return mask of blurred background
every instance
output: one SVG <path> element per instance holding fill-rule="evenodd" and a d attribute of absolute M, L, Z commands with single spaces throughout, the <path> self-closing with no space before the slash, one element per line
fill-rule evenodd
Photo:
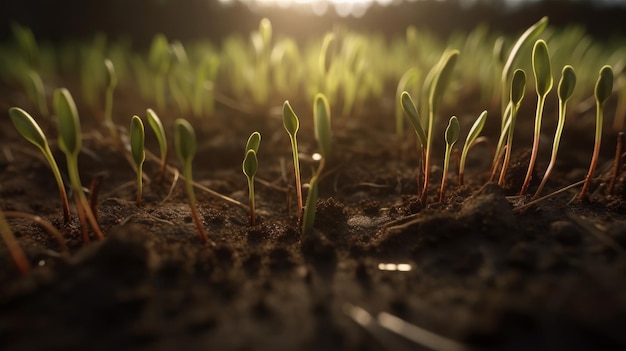
<path fill-rule="evenodd" d="M 90 38 L 99 31 L 114 38 L 129 37 L 135 45 L 146 46 L 155 33 L 162 33 L 172 39 L 210 39 L 218 42 L 227 34 L 238 32 L 245 34 L 256 28 L 261 17 L 269 17 L 276 33 L 283 33 L 302 39 L 328 31 L 338 23 L 350 28 L 392 35 L 404 32 L 408 24 L 445 36 L 453 32 L 472 28 L 481 23 L 488 23 L 492 29 L 506 33 L 520 31 L 544 15 L 549 15 L 551 25 L 560 26 L 577 23 L 586 27 L 589 33 L 599 39 L 626 34 L 626 0 L 455 0 L 241 0 L 117 0 L 97 1 L 75 0 L 0 0 L 0 40 L 10 35 L 9 24 L 15 22 L 30 27 L 39 39 L 50 40 Z"/>

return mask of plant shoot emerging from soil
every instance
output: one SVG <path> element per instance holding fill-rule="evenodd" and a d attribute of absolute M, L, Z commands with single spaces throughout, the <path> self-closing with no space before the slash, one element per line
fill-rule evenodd
<path fill-rule="evenodd" d="M 22 136 L 31 143 L 38 147 L 48 162 L 56 181 L 60 194 L 63 211 L 64 224 L 67 224 L 70 219 L 70 209 L 67 195 L 61 174 L 55 159 L 50 149 L 46 138 L 42 130 L 33 118 L 25 111 L 20 108 L 13 107 L 9 109 L 9 114 L 13 124 Z"/>
<path fill-rule="evenodd" d="M 468 134 L 464 145 L 462 151 L 459 164 L 459 185 L 464 185 L 464 174 L 465 166 L 467 155 L 474 142 L 484 127 L 488 111 L 484 110 L 475 121 L 470 130 Z"/>
<path fill-rule="evenodd" d="M 285 101 L 283 105 L 283 110 L 282 114 L 283 120 L 283 125 L 289 136 L 291 144 L 294 168 L 295 185 L 298 205 L 298 220 L 300 221 L 302 217 L 303 202 L 299 162 L 297 140 L 297 134 L 299 127 L 299 120 L 288 101 Z"/>
<path fill-rule="evenodd" d="M 141 118 L 136 115 L 132 117 L 130 127 L 130 139 L 131 153 L 136 166 L 136 184 L 137 188 L 136 201 L 137 206 L 141 206 L 142 202 L 142 192 L 143 186 L 142 182 L 143 170 L 143 166 L 146 156 L 144 148 L 145 134 L 144 126 Z"/>
<path fill-rule="evenodd" d="M 86 244 L 90 241 L 87 231 L 87 223 L 88 221 L 97 238 L 102 240 L 104 237 L 90 205 L 83 191 L 78 169 L 78 155 L 81 150 L 82 145 L 80 123 L 75 103 L 69 91 L 64 88 L 60 88 L 54 91 L 53 100 L 57 120 L 59 135 L 59 147 L 66 155 L 67 166 L 71 184 L 75 195 L 77 210 L 83 233 L 83 238 Z"/>
<path fill-rule="evenodd" d="M 595 170 L 598 161 L 601 142 L 602 133 L 603 113 L 604 105 L 612 93 L 613 87 L 613 72 L 611 66 L 606 65 L 601 68 L 594 92 L 596 104 L 596 128 L 594 150 L 589 169 L 583 187 L 579 196 L 580 200 L 584 199 Z"/>
<path fill-rule="evenodd" d="M 553 86 L 553 81 L 551 69 L 550 57 L 546 43 L 542 40 L 538 40 L 533 47 L 532 62 L 533 71 L 536 82 L 536 90 L 538 98 L 537 103 L 534 130 L 534 138 L 530 161 L 520 195 L 524 195 L 529 187 L 537 156 L 539 147 L 539 142 L 541 131 L 542 118 L 546 97 Z"/>
<path fill-rule="evenodd" d="M 505 178 L 512 152 L 512 144 L 515 125 L 518 110 L 525 93 L 526 85 L 526 75 L 524 71 L 518 68 L 514 73 L 511 83 L 510 95 L 511 107 L 508 130 L 505 156 L 498 183 L 501 187 L 504 185 Z"/>
<path fill-rule="evenodd" d="M 242 166 L 243 172 L 247 179 L 249 194 L 250 225 L 255 225 L 256 222 L 255 217 L 255 203 L 254 180 L 258 167 L 257 153 L 260 145 L 261 137 L 260 132 L 253 132 L 248 139 L 245 149 L 245 154 Z"/>
<path fill-rule="evenodd" d="M 558 92 L 559 105 L 558 120 L 554 138 L 550 162 L 547 168 L 540 184 L 533 197 L 534 198 L 538 198 L 548 179 L 556 162 L 560 141 L 565 122 L 566 110 L 567 103 L 573 94 L 576 83 L 576 75 L 572 66 L 566 65 L 562 70 L 562 75 L 558 85 Z"/>
<path fill-rule="evenodd" d="M 175 122 L 175 149 L 178 157 L 183 166 L 183 173 L 185 178 L 186 186 L 192 217 L 202 243 L 207 243 L 208 239 L 207 235 L 202 225 L 197 208 L 197 203 L 193 186 L 192 169 L 192 163 L 196 153 L 197 145 L 196 137 L 194 129 L 188 121 L 184 119 L 177 119 Z"/>
<path fill-rule="evenodd" d="M 167 140 L 164 128 L 162 123 L 160 119 L 156 113 L 152 109 L 148 108 L 146 111 L 146 116 L 148 123 L 153 131 L 156 137 L 160 150 L 160 169 L 159 178 L 163 179 L 166 170 L 167 164 Z"/>
<path fill-rule="evenodd" d="M 446 147 L 444 156 L 443 171 L 440 191 L 439 202 L 443 203 L 445 194 L 445 190 L 448 172 L 451 152 L 454 145 L 458 139 L 460 131 L 460 126 L 458 120 L 456 116 L 452 116 L 449 121 L 448 125 L 445 131 L 445 137 Z"/>

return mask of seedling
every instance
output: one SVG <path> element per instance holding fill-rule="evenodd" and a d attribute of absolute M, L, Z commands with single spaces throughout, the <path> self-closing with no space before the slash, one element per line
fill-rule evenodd
<path fill-rule="evenodd" d="M 461 155 L 459 166 L 459 185 L 464 185 L 464 174 L 466 159 L 468 153 L 474 142 L 483 129 L 486 120 L 487 114 L 486 110 L 481 113 L 472 126 L 467 136 Z"/>
<path fill-rule="evenodd" d="M 511 83 L 510 97 L 511 105 L 511 111 L 508 124 L 509 122 L 505 156 L 498 183 L 501 186 L 503 186 L 512 151 L 512 144 L 515 125 L 518 110 L 525 93 L 526 83 L 526 75 L 524 71 L 518 68 L 514 73 Z"/>
<path fill-rule="evenodd" d="M 403 94 L 412 86 L 416 84 L 420 75 L 418 70 L 414 68 L 411 68 L 402 76 L 398 84 L 396 91 L 396 100 L 397 102 L 395 115 L 396 119 L 396 133 L 399 137 L 404 134 L 404 126 L 403 113 L 404 109 L 403 102 Z"/>
<path fill-rule="evenodd" d="M 35 120 L 25 111 L 20 108 L 13 107 L 9 109 L 9 114 L 13 124 L 22 136 L 27 140 L 39 148 L 43 155 L 46 159 L 54 175 L 60 194 L 63 211 L 64 224 L 67 224 L 70 219 L 70 211 L 68 198 L 60 171 L 48 144 L 47 140 L 43 132 Z"/>
<path fill-rule="evenodd" d="M 440 104 L 443 97 L 444 92 L 450 81 L 452 76 L 452 72 L 455 66 L 459 54 L 459 50 L 452 50 L 444 53 L 437 65 L 437 70 L 432 82 L 429 93 L 429 109 L 428 128 L 425 155 L 424 170 L 424 182 L 423 191 L 420 199 L 423 204 L 426 202 L 430 173 L 430 154 L 432 142 L 432 136 L 435 118 L 439 111 Z"/>
<path fill-rule="evenodd" d="M 188 121 L 184 119 L 177 119 L 175 122 L 175 149 L 178 157 L 183 166 L 183 172 L 185 179 L 187 192 L 189 200 L 192 217 L 202 243 L 206 243 L 208 238 L 200 220 L 196 205 L 197 203 L 193 186 L 192 171 L 192 163 L 196 153 L 197 147 L 196 135 L 194 129 Z"/>
<path fill-rule="evenodd" d="M 537 198 L 540 194 L 548 179 L 555 165 L 561 137 L 565 121 L 567 103 L 572 96 L 576 83 L 576 75 L 574 70 L 571 66 L 567 65 L 562 70 L 562 75 L 558 85 L 559 111 L 558 116 L 558 120 L 553 143 L 551 159 L 539 186 L 533 197 L 533 198 Z"/>
<path fill-rule="evenodd" d="M 320 164 L 314 173 L 310 182 L 310 186 L 307 197 L 306 205 L 302 222 L 302 233 L 308 233 L 312 228 L 314 223 L 317 198 L 317 190 L 319 177 L 322 173 L 324 169 L 326 160 L 329 156 L 331 148 L 331 133 L 330 110 L 329 104 L 327 98 L 322 94 L 316 94 L 314 101 L 313 110 L 315 135 L 321 156 Z"/>
<path fill-rule="evenodd" d="M 27 94 L 32 102 L 37 106 L 37 109 L 40 115 L 44 116 L 48 116 L 48 108 L 46 100 L 44 84 L 39 74 L 35 71 L 31 70 L 28 74 L 27 89 Z"/>
<path fill-rule="evenodd" d="M 420 146 L 420 152 L 421 156 L 420 161 L 421 162 L 420 173 L 417 178 L 418 180 L 418 190 L 420 187 L 419 181 L 421 177 L 425 172 L 423 168 L 425 156 L 426 135 L 421 125 L 420 121 L 420 117 L 417 109 L 409 93 L 405 91 L 401 94 L 400 101 L 402 108 L 405 114 L 413 127 L 418 138 L 418 142 Z"/>
<path fill-rule="evenodd" d="M 449 121 L 448 125 L 445 131 L 445 136 L 446 146 L 444 158 L 443 171 L 440 192 L 439 202 L 443 203 L 444 200 L 445 190 L 449 166 L 451 152 L 454 145 L 458 139 L 460 131 L 460 128 L 458 120 L 456 116 L 452 116 Z"/>
<path fill-rule="evenodd" d="M 161 167 L 159 175 L 159 179 L 163 179 L 166 170 L 167 162 L 167 140 L 163 125 L 160 119 L 157 115 L 152 109 L 148 108 L 146 111 L 146 117 L 150 126 L 154 133 L 157 139 L 159 145 L 160 151 L 160 163 Z"/>
<path fill-rule="evenodd" d="M 142 202 L 142 192 L 143 186 L 142 184 L 143 166 L 146 156 L 144 148 L 145 136 L 144 126 L 141 118 L 136 115 L 132 117 L 130 127 L 130 139 L 131 153 L 136 166 L 137 187 L 136 202 L 137 206 L 141 206 Z"/>
<path fill-rule="evenodd" d="M 303 202 L 301 186 L 300 170 L 299 163 L 297 141 L 296 137 L 299 127 L 299 120 L 288 101 L 285 101 L 283 105 L 283 125 L 290 138 L 293 158 L 294 170 L 295 183 L 298 206 L 298 219 L 301 220 L 302 216 Z"/>
<path fill-rule="evenodd" d="M 116 127 L 112 119 L 113 97 L 114 91 L 117 85 L 118 81 L 114 66 L 110 59 L 105 59 L 104 64 L 106 68 L 106 85 L 105 108 L 105 123 L 109 131 L 111 136 L 115 142 L 119 141 L 117 132 Z"/>
<path fill-rule="evenodd" d="M 59 148 L 65 153 L 69 177 L 75 196 L 77 210 L 83 233 L 83 238 L 86 243 L 90 241 L 87 232 L 87 221 L 99 240 L 104 238 L 96 218 L 83 191 L 78 169 L 78 155 L 82 147 L 80 123 L 75 103 L 69 91 L 64 88 L 59 88 L 54 91 L 53 100 L 57 120 L 59 135 Z"/>
<path fill-rule="evenodd" d="M 582 200 L 585 196 L 592 178 L 598 161 L 602 134 L 603 112 L 604 105 L 612 93 L 613 85 L 613 72 L 611 66 L 606 65 L 601 68 L 594 92 L 596 103 L 596 128 L 594 149 L 589 170 L 579 197 Z"/>
<path fill-rule="evenodd" d="M 539 147 L 539 143 L 541 131 L 542 117 L 546 97 L 552 88 L 553 82 L 549 55 L 546 43 L 542 40 L 538 40 L 534 45 L 532 57 L 532 65 L 536 83 L 536 90 L 538 98 L 537 103 L 534 130 L 534 138 L 530 161 L 522 188 L 519 195 L 524 195 L 529 187 L 537 156 Z"/>
<path fill-rule="evenodd" d="M 0 209 L 0 235 L 7 246 L 8 250 L 14 261 L 20 273 L 25 274 L 30 270 L 31 266 L 24 252 L 20 246 L 3 212 Z"/>
<path fill-rule="evenodd" d="M 253 132 L 248 139 L 245 149 L 245 154 L 242 166 L 243 173 L 247 178 L 249 193 L 250 225 L 255 225 L 255 203 L 254 184 L 254 180 L 258 167 L 257 153 L 260 145 L 261 137 L 260 133 L 256 132 Z"/>
<path fill-rule="evenodd" d="M 494 181 L 503 155 L 505 143 L 508 133 L 511 121 L 512 102 L 510 100 L 505 110 L 503 118 L 504 124 L 502 124 L 501 128 L 492 163 L 491 171 L 489 181 L 492 182 Z"/>

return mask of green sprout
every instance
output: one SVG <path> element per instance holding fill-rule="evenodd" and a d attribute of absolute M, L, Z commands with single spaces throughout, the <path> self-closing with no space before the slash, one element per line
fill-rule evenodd
<path fill-rule="evenodd" d="M 501 78 L 502 96 L 502 119 L 502 126 L 505 123 L 504 114 L 507 98 L 504 87 L 506 87 L 511 77 L 511 72 L 514 62 L 518 57 L 521 50 L 536 39 L 546 28 L 548 24 L 548 17 L 542 17 L 541 19 L 526 30 L 518 39 L 511 50 L 504 65 Z"/>
<path fill-rule="evenodd" d="M 553 81 L 550 62 L 550 57 L 546 43 L 542 40 L 538 40 L 534 45 L 532 57 L 532 65 L 536 83 L 536 90 L 538 98 L 537 103 L 534 131 L 534 138 L 530 161 L 524 182 L 519 195 L 524 195 L 529 187 L 537 156 L 539 147 L 539 143 L 541 131 L 542 118 L 546 96 L 553 87 Z"/>
<path fill-rule="evenodd" d="M 331 120 L 329 103 L 325 95 L 319 93 L 315 95 L 313 107 L 315 137 L 317 141 L 321 157 L 320 163 L 317 169 L 313 174 L 310 184 L 304 213 L 302 223 L 302 233 L 308 233 L 312 228 L 314 223 L 317 198 L 317 192 L 319 176 L 322 174 L 326 161 L 330 154 L 331 146 Z"/>
<path fill-rule="evenodd" d="M 81 136 L 80 122 L 75 103 L 69 91 L 64 88 L 59 88 L 54 91 L 53 100 L 56 115 L 59 134 L 59 148 L 65 153 L 69 177 L 75 196 L 77 210 L 83 233 L 83 238 L 85 242 L 89 242 L 89 237 L 87 233 L 87 221 L 99 240 L 104 238 L 96 218 L 88 201 L 83 190 L 78 169 L 78 155 L 82 147 Z"/>
<path fill-rule="evenodd" d="M 117 77 L 113 63 L 110 59 L 105 59 L 104 63 L 106 70 L 106 85 L 105 108 L 105 123 L 109 131 L 112 138 L 116 141 L 118 140 L 118 136 L 116 128 L 114 123 L 112 119 L 113 97 L 114 91 L 117 85 L 118 81 Z"/>
<path fill-rule="evenodd" d="M 195 132 L 192 126 L 187 120 L 178 118 L 175 122 L 175 149 L 178 157 L 183 166 L 187 192 L 188 196 L 193 220 L 196 227 L 202 243 L 208 242 L 208 238 L 200 220 L 196 205 L 197 203 L 193 186 L 192 171 L 192 163 L 196 153 L 197 148 L 197 144 Z"/>
<path fill-rule="evenodd" d="M 505 123 L 501 126 L 500 135 L 496 147 L 492 164 L 489 181 L 492 182 L 494 181 L 503 153 L 506 138 L 507 138 L 511 120 L 512 103 L 510 100 L 505 110 L 503 119 Z"/>
<path fill-rule="evenodd" d="M 303 203 L 301 185 L 300 171 L 298 153 L 297 141 L 296 137 L 299 127 L 299 120 L 288 101 L 285 101 L 283 105 L 283 125 L 289 136 L 291 144 L 293 158 L 295 182 L 296 191 L 298 206 L 298 219 L 300 220 L 302 215 Z"/>
<path fill-rule="evenodd" d="M 20 273 L 25 274 L 30 270 L 31 266 L 24 252 L 20 246 L 2 210 L 0 210 L 0 236 L 6 244 L 8 250 Z"/>
<path fill-rule="evenodd" d="M 429 107 L 428 128 L 425 155 L 424 170 L 425 169 L 423 190 L 420 199 L 422 203 L 426 203 L 430 172 L 430 157 L 434 124 L 435 116 L 438 114 L 440 105 L 445 89 L 449 85 L 452 75 L 453 70 L 456 64 L 459 54 L 459 50 L 452 50 L 444 53 L 437 65 L 437 70 L 433 78 L 430 88 L 428 101 Z"/>
<path fill-rule="evenodd" d="M 36 71 L 32 70 L 28 72 L 27 90 L 27 94 L 32 102 L 37 106 L 37 109 L 40 115 L 44 116 L 48 116 L 49 112 L 46 100 L 45 90 L 43 82 L 39 74 Z"/>
<path fill-rule="evenodd" d="M 131 153 L 134 161 L 137 168 L 136 173 L 137 188 L 136 201 L 137 206 L 141 206 L 142 202 L 142 192 L 143 186 L 142 184 L 143 166 L 146 156 L 144 148 L 145 136 L 144 126 L 140 117 L 134 115 L 131 120 L 130 129 L 130 139 Z"/>
<path fill-rule="evenodd" d="M 162 123 L 160 119 L 156 113 L 152 109 L 148 108 L 146 111 L 146 117 L 150 126 L 154 133 L 157 139 L 159 145 L 160 151 L 160 168 L 159 178 L 163 179 L 166 170 L 167 162 L 167 140 L 164 128 Z"/>
<path fill-rule="evenodd" d="M 533 198 L 537 198 L 540 194 L 548 179 L 555 165 L 561 137 L 565 121 L 566 111 L 566 106 L 573 93 L 576 83 L 576 75 L 572 66 L 566 65 L 562 70 L 562 75 L 558 85 L 559 110 L 558 115 L 558 121 L 553 142 L 551 159 L 539 186 L 533 197 Z"/>
<path fill-rule="evenodd" d="M 467 136 L 461 155 L 459 166 L 459 172 L 458 176 L 459 180 L 459 185 L 464 185 L 464 172 L 467 155 L 474 142 L 484 127 L 487 115 L 487 111 L 486 110 L 481 113 L 472 126 Z"/>
<path fill-rule="evenodd" d="M 245 154 L 242 166 L 243 173 L 247 178 L 249 193 L 250 224 L 251 225 L 255 225 L 255 203 L 254 184 L 254 180 L 258 167 L 257 153 L 260 145 L 261 137 L 260 132 L 253 132 L 248 139 L 245 149 Z"/>
<path fill-rule="evenodd" d="M 514 130 L 518 110 L 525 93 L 526 85 L 526 73 L 521 69 L 517 69 L 514 73 L 511 83 L 510 97 L 511 105 L 511 110 L 508 124 L 506 150 L 502 167 L 498 183 L 501 186 L 503 186 L 511 155 Z"/>
<path fill-rule="evenodd" d="M 396 134 L 399 136 L 403 135 L 404 131 L 403 110 L 404 110 L 403 101 L 403 96 L 407 89 L 412 86 L 416 84 L 420 75 L 419 71 L 415 68 L 411 68 L 402 76 L 398 84 L 396 92 L 396 99 L 397 103 L 396 108 Z"/>
<path fill-rule="evenodd" d="M 70 219 L 70 209 L 67 195 L 61 174 L 55 159 L 50 149 L 45 135 L 35 120 L 25 111 L 20 108 L 14 107 L 9 109 L 9 114 L 13 124 L 22 136 L 31 143 L 38 147 L 48 162 L 53 173 L 58 187 L 62 203 L 64 223 L 67 224 Z"/>
<path fill-rule="evenodd" d="M 596 83 L 594 92 L 596 103 L 596 128 L 594 149 L 590 167 L 581 192 L 579 196 L 580 200 L 584 199 L 595 170 L 598 161 L 602 134 L 603 112 L 604 105 L 612 93 L 613 87 L 613 72 L 611 66 L 605 65 L 600 70 L 598 79 Z"/>
<path fill-rule="evenodd" d="M 445 190 L 449 166 L 451 152 L 454 145 L 458 139 L 460 132 L 460 126 L 458 120 L 456 116 L 452 116 L 449 121 L 448 125 L 445 131 L 445 135 L 446 147 L 444 157 L 443 171 L 441 183 L 439 202 L 443 203 L 444 200 Z"/>
<path fill-rule="evenodd" d="M 420 146 L 421 158 L 420 157 L 421 166 L 419 171 L 421 175 L 418 175 L 418 190 L 419 188 L 419 180 L 425 172 L 423 168 L 423 164 L 425 157 L 425 147 L 427 138 L 425 133 L 421 125 L 420 121 L 420 117 L 417 109 L 409 93 L 405 91 L 401 94 L 400 101 L 402 108 L 405 114 L 413 127 L 418 138 L 418 142 Z"/>

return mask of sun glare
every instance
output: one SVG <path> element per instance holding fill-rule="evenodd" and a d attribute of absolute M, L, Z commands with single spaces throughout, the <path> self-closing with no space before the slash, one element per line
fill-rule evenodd
<path fill-rule="evenodd" d="M 224 4 L 232 4 L 238 1 L 247 5 L 253 9 L 258 9 L 271 7 L 286 8 L 294 8 L 302 10 L 308 10 L 317 15 L 325 15 L 329 10 L 333 9 L 338 16 L 345 17 L 350 16 L 359 17 L 363 16 L 370 7 L 375 5 L 384 6 L 401 3 L 404 0 L 219 0 Z"/>

